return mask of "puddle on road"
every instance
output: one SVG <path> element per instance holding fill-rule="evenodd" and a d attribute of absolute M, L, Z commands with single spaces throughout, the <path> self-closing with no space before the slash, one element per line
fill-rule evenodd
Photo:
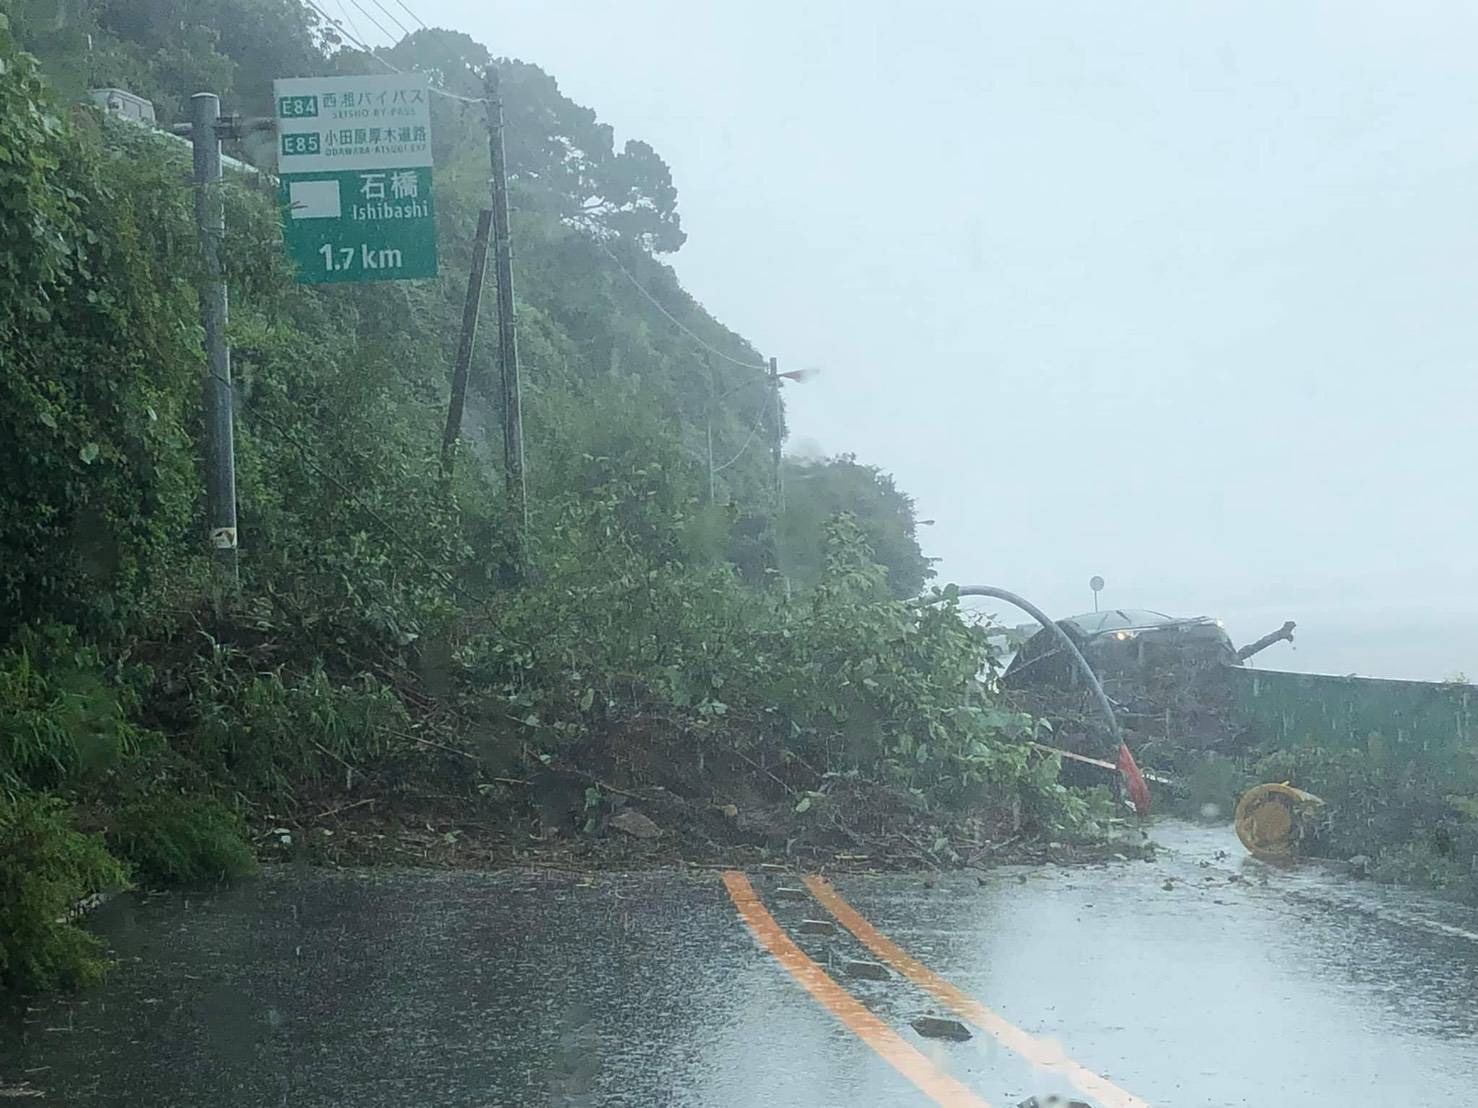
<path fill-rule="evenodd" d="M 714 876 L 279 872 L 264 880 L 218 891 L 122 898 L 97 918 L 124 961 L 114 981 L 93 993 L 46 999 L 0 1017 L 0 1086 L 49 1089 L 48 1102 L 91 1108 L 116 1104 L 256 1106 L 561 1104 L 888 1105 L 916 1102 L 916 1094 L 758 951 Z M 942 876 L 931 890 L 915 875 L 837 878 L 838 888 L 873 924 L 930 967 L 1028 1032 L 1059 1043 L 1074 1059 L 1157 1105 L 1404 1104 L 1462 1103 L 1478 1082 L 1478 942 L 1401 919 L 1478 932 L 1478 912 L 1425 896 L 1351 881 L 1311 867 L 1279 869 L 1248 859 L 1228 829 L 1157 823 L 1158 861 L 993 872 Z M 1000 1106 L 1063 1086 L 1033 1073 L 987 1034 L 969 1041 L 920 1046 Z M 843 975 L 843 962 L 870 956 L 847 935 L 797 937 L 852 992 L 907 1036 L 909 1020 L 938 1007 L 898 974 L 882 980 Z M 810 898 L 768 903 L 784 923 L 826 915 Z M 762 876 L 762 891 L 798 882 Z"/>
<path fill-rule="evenodd" d="M 927 897 L 888 878 L 857 877 L 838 881 L 851 903 L 907 950 L 1029 1032 L 1059 1039 L 1074 1057 L 1154 1103 L 1207 1105 L 1463 1103 L 1478 1078 L 1478 945 L 1459 932 L 1478 931 L 1478 912 L 1431 896 L 1356 882 L 1311 865 L 1279 869 L 1249 858 L 1229 829 L 1166 821 L 1155 825 L 1154 838 L 1163 847 L 1156 862 L 996 871 L 981 889 L 972 876 L 949 876 Z"/>

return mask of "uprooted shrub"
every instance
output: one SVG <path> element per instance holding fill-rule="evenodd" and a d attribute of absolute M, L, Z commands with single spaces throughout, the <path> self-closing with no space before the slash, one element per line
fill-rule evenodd
<path fill-rule="evenodd" d="M 249 876 L 257 870 L 257 862 L 245 838 L 245 828 L 240 817 L 214 798 L 168 794 L 142 798 L 124 806 L 115 814 L 107 833 L 107 843 L 114 853 L 128 864 L 131 874 L 137 882 L 151 886 Z"/>
<path fill-rule="evenodd" d="M 108 966 L 100 941 L 72 921 L 73 908 L 86 896 L 126 884 L 125 871 L 107 851 L 100 836 L 83 834 L 74 829 L 66 806 L 60 799 L 25 795 L 9 799 L 0 792 L 0 981 L 11 987 L 34 990 L 87 985 L 99 980 Z"/>
<path fill-rule="evenodd" d="M 331 775 L 343 775 L 347 767 L 362 768 L 402 745 L 410 726 L 404 707 L 390 688 L 367 674 L 336 682 L 321 667 L 296 675 L 281 671 L 255 672 L 220 648 L 188 676 L 190 734 L 180 741 L 181 752 L 212 777 L 247 798 L 263 797 L 290 803 L 298 790 L 318 784 Z"/>
<path fill-rule="evenodd" d="M 620 732 L 634 720 L 668 719 L 694 763 L 730 750 L 779 768 L 800 791 L 799 810 L 822 809 L 834 785 L 857 778 L 935 803 L 1002 813 L 1047 825 L 1082 817 L 1081 804 L 1056 782 L 1056 766 L 1029 748 L 1035 721 L 1001 706 L 981 680 L 981 659 L 989 653 L 981 632 L 961 618 L 953 596 L 921 609 L 893 598 L 854 520 L 840 515 L 828 527 L 826 569 L 816 587 L 786 599 L 782 591 L 744 588 L 729 566 L 696 564 L 651 540 L 649 484 L 659 479 L 651 470 L 624 469 L 564 506 L 550 541 L 537 550 L 541 575 L 501 613 L 497 631 L 471 641 L 461 654 L 473 690 L 493 690 L 503 714 L 519 721 L 525 745 L 549 757 L 579 759 L 601 738 L 621 752 Z"/>
<path fill-rule="evenodd" d="M 41 789 L 71 787 L 108 772 L 137 751 L 146 737 L 128 718 L 136 703 L 130 686 L 119 678 L 116 667 L 106 666 L 97 648 L 78 644 L 70 628 L 55 626 L 24 629 L 11 649 L 0 654 L 0 790 Z"/>
<path fill-rule="evenodd" d="M 1309 746 L 1271 753 L 1256 765 L 1256 773 L 1260 780 L 1287 781 L 1325 800 L 1306 846 L 1308 853 L 1341 859 L 1364 855 L 1371 860 L 1369 873 L 1378 879 L 1395 883 L 1478 890 L 1478 755 L 1461 754 L 1438 761 L 1420 753 L 1400 754 L 1376 736 L 1361 750 Z"/>

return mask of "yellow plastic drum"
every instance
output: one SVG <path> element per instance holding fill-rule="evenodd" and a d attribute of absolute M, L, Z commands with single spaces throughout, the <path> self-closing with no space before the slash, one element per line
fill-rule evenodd
<path fill-rule="evenodd" d="M 1239 801 L 1235 815 L 1235 826 L 1238 836 L 1246 848 L 1257 858 L 1280 859 L 1291 856 L 1299 838 L 1300 820 L 1311 807 L 1323 804 L 1321 799 L 1284 783 L 1259 785 L 1245 793 Z"/>

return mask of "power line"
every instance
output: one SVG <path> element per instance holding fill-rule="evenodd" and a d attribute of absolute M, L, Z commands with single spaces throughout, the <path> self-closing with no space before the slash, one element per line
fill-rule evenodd
<path fill-rule="evenodd" d="M 411 33 L 410 29 L 382 3 L 381 0 L 371 0 L 375 7 L 383 13 L 401 31 L 403 36 L 409 36 Z"/>
<path fill-rule="evenodd" d="M 765 408 L 762 404 L 759 415 L 750 431 L 748 436 L 738 452 L 729 461 L 714 467 L 713 473 L 720 472 L 739 461 L 752 444 L 764 420 Z"/>
<path fill-rule="evenodd" d="M 358 0 L 348 0 L 385 36 L 388 45 L 392 45 L 397 41 L 395 36 L 390 33 Z"/>
<path fill-rule="evenodd" d="M 607 246 L 597 238 L 596 243 L 616 265 L 639 292 L 649 301 L 675 326 L 705 350 L 731 363 L 744 368 L 768 372 L 769 367 L 763 364 L 746 362 L 732 356 L 712 346 L 701 338 L 668 311 L 664 305 L 636 279 Z"/>
<path fill-rule="evenodd" d="M 345 0 L 337 0 L 340 10 L 343 15 L 342 19 L 330 21 L 348 38 L 349 32 L 343 28 L 346 21 L 352 29 L 354 36 L 362 36 L 362 33 L 355 22 L 346 5 Z M 319 10 L 326 20 L 330 19 L 325 12 L 315 6 L 315 10 Z"/>
<path fill-rule="evenodd" d="M 336 29 L 345 39 L 365 53 L 374 53 L 364 43 L 357 28 L 348 12 L 344 0 L 338 0 L 339 6 L 344 15 L 344 19 L 336 19 L 330 16 L 324 8 L 320 6 L 317 0 L 303 0 L 303 2 L 321 17 L 325 24 Z M 353 33 L 344 26 L 346 19 L 353 29 Z"/>
<path fill-rule="evenodd" d="M 428 25 L 413 11 L 404 3 L 404 0 L 396 0 L 397 4 L 420 25 L 422 29 L 429 29 Z"/>
<path fill-rule="evenodd" d="M 352 34 L 343 27 L 342 21 L 335 20 L 314 0 L 302 0 L 311 8 L 321 16 L 328 24 L 336 26 L 341 34 L 354 46 L 387 69 L 397 74 L 406 75 L 406 71 L 394 65 L 370 47 L 356 34 Z M 429 91 L 433 94 L 464 103 L 475 104 L 487 103 L 486 98 L 464 96 L 439 88 L 433 84 L 428 84 Z"/>

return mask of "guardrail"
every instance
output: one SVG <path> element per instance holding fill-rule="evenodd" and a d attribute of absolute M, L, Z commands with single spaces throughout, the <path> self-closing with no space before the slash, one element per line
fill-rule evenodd
<path fill-rule="evenodd" d="M 1422 760 L 1478 751 L 1475 714 L 1478 710 L 1478 686 L 1452 682 L 1428 682 L 1228 667 L 1235 721 L 1255 731 L 1263 747 L 1319 746 L 1336 749 L 1371 750 L 1373 740 L 1384 743 L 1388 752 L 1403 760 Z"/>

